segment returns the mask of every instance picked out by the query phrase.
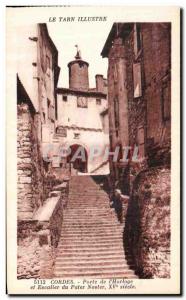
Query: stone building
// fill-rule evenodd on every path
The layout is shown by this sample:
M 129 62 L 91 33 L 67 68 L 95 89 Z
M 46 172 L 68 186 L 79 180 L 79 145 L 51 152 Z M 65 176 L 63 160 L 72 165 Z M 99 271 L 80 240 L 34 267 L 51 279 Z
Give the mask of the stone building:
M 103 75 L 96 75 L 96 88 L 89 88 L 89 79 L 88 70 L 89 64 L 81 58 L 79 49 L 74 60 L 68 63 L 69 73 L 69 88 L 57 88 L 57 125 L 55 137 L 55 144 L 63 146 L 70 147 L 71 153 L 67 159 L 68 163 L 80 145 L 84 149 L 86 160 L 84 162 L 80 159 L 71 164 L 71 168 L 76 172 L 86 173 L 86 172 L 90 173 L 102 166 L 102 164 L 107 165 L 101 170 L 107 174 L 109 173 L 108 162 L 103 160 L 103 155 L 98 155 L 97 157 L 91 158 L 90 152 L 92 147 L 98 147 L 101 153 L 109 143 L 108 126 L 108 117 L 107 110 L 108 106 L 107 101 L 107 81 L 103 77 Z
M 137 268 L 141 276 L 148 278 L 155 277 L 165 277 L 170 276 L 170 194 L 170 171 L 171 127 L 171 23 L 114 23 L 103 48 L 101 55 L 108 58 L 108 96 L 110 144 L 113 151 L 117 145 L 122 151 L 124 147 L 131 147 L 126 162 L 110 160 L 110 181 L 112 190 L 119 189 L 121 194 L 130 196 L 125 233 L 125 239 L 129 249 L 132 253 Z M 138 149 L 138 161 L 134 160 L 134 149 Z
M 45 196 L 44 190 L 43 175 L 45 172 L 45 162 L 43 159 L 42 151 L 43 143 L 50 142 L 55 130 L 55 116 L 56 94 L 56 90 L 59 73 L 58 60 L 58 52 L 48 33 L 46 24 L 40 24 L 23 28 L 19 37 L 19 42 L 16 50 L 17 58 L 17 92 L 18 114 L 18 199 L 20 199 L 18 210 L 18 216 L 23 214 L 23 219 L 32 217 L 33 213 L 42 203 Z
M 60 69 L 58 65 L 58 52 L 48 32 L 46 24 L 37 24 L 21 28 L 16 48 L 14 53 L 17 65 L 17 193 L 17 247 L 17 275 L 19 279 L 26 278 L 52 278 L 56 251 L 61 233 L 64 209 L 66 206 L 70 175 L 77 172 L 95 172 L 108 173 L 108 161 L 103 161 L 101 155 L 95 157 L 92 162 L 89 158 L 89 152 L 92 145 L 103 149 L 109 142 L 107 92 L 107 82 L 102 75 L 96 75 L 96 88 L 89 89 L 88 63 L 82 60 L 78 51 L 75 60 L 69 63 L 69 89 L 59 88 L 57 86 Z M 57 150 L 68 143 L 74 153 L 80 145 L 85 151 L 86 158 L 85 163 L 78 159 L 71 165 L 70 160 L 72 155 L 64 159 Z
M 46 24 L 38 24 L 34 25 L 21 27 L 17 42 L 17 47 L 14 51 L 17 65 L 17 215 L 18 219 L 17 226 L 17 264 L 18 268 L 17 273 L 18 278 L 28 278 L 47 277 L 51 275 L 56 248 L 60 234 L 65 194 L 61 192 L 61 188 L 51 196 L 52 191 L 54 186 L 60 182 L 52 171 L 51 163 L 44 160 L 44 155 L 43 148 L 47 143 L 49 145 L 55 132 L 56 123 L 55 119 L 56 95 L 56 89 L 59 75 L 58 58 L 58 52 L 48 33 Z

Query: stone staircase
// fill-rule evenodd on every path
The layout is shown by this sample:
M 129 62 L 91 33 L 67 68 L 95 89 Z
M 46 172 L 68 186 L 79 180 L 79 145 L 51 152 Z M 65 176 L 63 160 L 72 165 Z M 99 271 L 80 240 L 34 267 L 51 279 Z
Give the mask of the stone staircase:
M 116 216 L 114 209 L 110 208 L 108 195 L 96 183 L 90 176 L 73 176 L 70 182 L 68 206 L 64 212 L 64 214 L 61 237 L 59 242 L 54 270 L 54 276 L 62 278 L 67 277 L 114 278 L 112 277 L 131 278 L 137 278 L 133 270 L 131 270 L 125 257 L 123 246 L 123 225 L 120 224 Z

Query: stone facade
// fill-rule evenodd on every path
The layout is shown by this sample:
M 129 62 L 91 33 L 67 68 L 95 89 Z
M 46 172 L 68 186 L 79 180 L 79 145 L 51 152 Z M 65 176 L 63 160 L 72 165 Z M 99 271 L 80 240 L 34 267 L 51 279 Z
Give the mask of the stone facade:
M 18 105 L 18 116 L 17 127 L 18 136 L 17 141 L 18 171 L 18 179 L 17 188 L 18 192 L 17 201 L 18 225 L 17 223 L 18 241 L 18 278 L 31 278 L 35 277 L 44 278 L 52 277 L 52 270 L 55 258 L 55 250 L 57 246 L 62 223 L 63 206 L 66 204 L 67 188 L 59 188 L 56 185 L 56 194 L 61 193 L 54 196 L 55 190 L 53 186 L 61 182 L 54 174 L 47 174 L 43 165 L 43 161 L 37 137 L 37 132 L 36 125 L 37 115 L 32 114 L 27 104 Z M 44 213 L 45 209 L 50 215 Z M 49 193 L 54 189 L 53 194 Z M 51 206 L 52 201 L 55 203 Z
M 18 62 L 22 57 L 22 52 L 27 46 L 27 50 L 23 57 L 27 56 L 28 73 L 23 70 L 23 64 L 18 64 L 17 87 L 17 215 L 18 219 L 17 226 L 18 266 L 17 275 L 19 279 L 24 278 L 51 278 L 55 256 L 55 252 L 60 235 L 63 216 L 63 209 L 66 205 L 67 199 L 68 183 L 63 186 L 58 185 L 64 181 L 64 176 L 58 176 L 58 173 L 52 169 L 52 162 L 44 160 L 43 153 L 43 143 L 50 143 L 55 130 L 55 117 L 56 89 L 59 72 L 59 68 L 57 62 L 57 49 L 50 38 L 45 24 L 38 24 L 37 26 L 33 25 L 30 29 L 24 32 L 21 36 L 24 47 L 18 54 Z M 31 76 L 28 80 L 27 75 Z
M 23 104 L 18 105 L 17 135 L 17 167 L 18 181 L 17 185 L 18 195 L 17 197 L 18 201 L 18 219 L 31 219 L 34 213 L 40 205 L 41 206 L 46 196 L 44 189 L 44 169 L 42 165 L 42 159 L 38 141 L 37 136 L 36 121 L 37 115 L 32 115 L 27 104 L 23 103 Z
M 91 147 L 99 147 L 99 150 L 104 153 L 105 147 L 109 145 L 108 117 L 107 84 L 106 80 L 103 75 L 97 74 L 96 77 L 96 88 L 89 88 L 88 63 L 81 59 L 78 51 L 73 61 L 68 64 L 69 72 L 69 88 L 57 88 L 57 109 L 58 113 L 56 133 L 54 139 L 56 147 L 70 147 L 73 153 L 73 147 L 77 148 L 77 146 L 83 147 L 87 159 L 86 164 L 80 164 L 72 163 L 71 166 L 74 170 L 74 172 L 91 173 L 97 170 L 97 172 L 108 174 L 109 170 L 108 162 L 104 160 L 104 155 L 101 154 L 93 159 L 89 155 L 91 151 Z M 63 160 L 59 158 L 58 164 L 64 164 Z M 104 164 L 104 168 L 102 168 L 102 164 Z
M 127 225 L 125 234 L 129 241 L 129 251 L 135 248 L 133 256 L 140 274 L 145 277 L 168 277 L 170 270 L 170 259 L 169 255 L 170 245 L 170 153 L 171 125 L 170 121 L 171 85 L 171 23 L 115 23 L 112 28 L 102 51 L 102 57 L 108 57 L 108 89 L 110 140 L 112 151 L 118 146 L 122 147 L 129 146 L 128 162 L 123 163 L 110 159 L 110 185 L 112 192 L 112 197 L 120 197 L 121 201 L 123 195 L 129 195 L 129 208 L 127 212 Z M 133 152 L 136 146 L 138 147 L 138 162 L 132 160 Z M 157 236 L 161 236 L 160 241 L 155 243 Z M 161 225 L 158 219 L 158 215 L 162 220 Z M 162 178 L 163 184 L 158 183 Z M 148 191 L 145 186 L 149 186 Z M 164 171 L 160 171 L 162 167 Z
M 170 169 L 163 167 L 155 167 L 139 173 L 134 182 L 133 191 L 128 210 L 125 231 L 125 247 L 127 250 L 127 254 L 133 257 L 136 269 L 141 278 L 170 278 L 170 196 Z

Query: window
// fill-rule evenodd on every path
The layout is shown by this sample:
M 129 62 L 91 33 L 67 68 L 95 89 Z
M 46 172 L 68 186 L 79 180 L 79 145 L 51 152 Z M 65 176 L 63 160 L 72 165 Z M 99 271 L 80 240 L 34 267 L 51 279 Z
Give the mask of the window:
M 114 110 L 115 124 L 116 134 L 118 137 L 118 133 L 117 133 L 119 126 L 119 106 L 118 97 L 115 97 L 114 100 Z
M 50 58 L 47 54 L 46 57 L 47 68 L 51 69 L 50 68 L 51 66 L 50 63 Z
M 169 120 L 170 118 L 170 88 L 166 85 L 164 85 L 162 89 L 162 98 L 161 96 L 162 100 L 162 120 L 165 121 Z
M 57 126 L 56 133 L 63 137 L 67 137 L 67 128 L 63 127 L 64 126 L 59 126 L 58 128 Z
M 139 53 L 142 47 L 141 31 L 141 30 L 140 26 L 141 27 L 139 23 L 136 23 L 134 26 L 134 52 L 136 57 Z
M 142 96 L 142 87 L 141 70 L 141 65 L 140 63 L 136 63 L 134 64 L 133 65 L 133 76 L 134 92 L 134 98 L 137 98 Z
M 99 105 L 101 105 L 101 99 L 97 98 L 96 100 L 96 104 Z
M 88 107 L 88 102 L 86 97 L 77 97 L 77 107 L 86 108 Z
M 80 133 L 74 133 L 74 139 L 79 139 L 80 137 Z
M 47 110 L 48 116 L 47 116 L 49 120 L 50 116 L 50 101 L 47 97 Z
M 144 148 L 145 144 L 144 133 L 144 128 L 142 127 L 138 127 L 137 136 L 137 140 L 139 151 L 139 157 L 142 158 L 145 156 L 145 146 Z
M 65 95 L 62 96 L 63 101 L 67 102 L 65 101 L 67 101 L 67 96 Z
M 113 72 L 114 78 L 114 83 L 117 83 L 118 79 L 118 73 L 117 66 L 115 63 L 114 68 L 114 74 Z
M 48 113 L 48 117 L 53 123 L 55 119 L 55 113 L 54 106 L 50 105 L 49 106 Z
M 49 110 L 50 102 L 50 101 L 47 97 L 47 106 Z
M 44 124 L 46 121 L 45 117 L 45 113 L 43 111 L 43 120 Z

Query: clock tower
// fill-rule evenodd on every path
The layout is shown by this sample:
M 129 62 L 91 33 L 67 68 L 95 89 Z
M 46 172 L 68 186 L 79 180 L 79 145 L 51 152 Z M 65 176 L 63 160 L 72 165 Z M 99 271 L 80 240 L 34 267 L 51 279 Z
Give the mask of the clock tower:
M 77 45 L 76 44 L 77 52 L 75 58 L 76 59 L 68 63 L 69 73 L 69 88 L 73 90 L 86 91 L 90 90 L 89 89 L 89 83 L 88 68 L 89 64 L 86 61 L 82 60 L 80 50 L 79 50 Z

